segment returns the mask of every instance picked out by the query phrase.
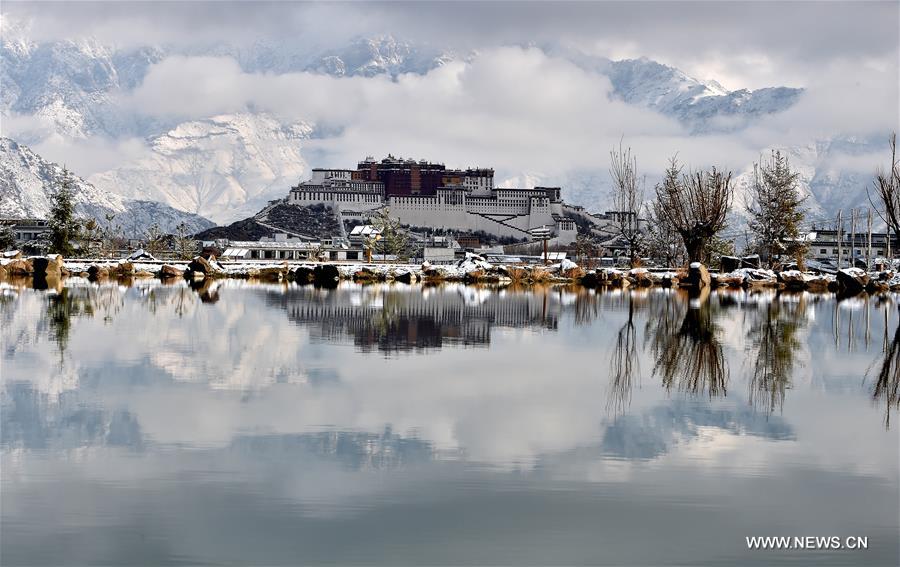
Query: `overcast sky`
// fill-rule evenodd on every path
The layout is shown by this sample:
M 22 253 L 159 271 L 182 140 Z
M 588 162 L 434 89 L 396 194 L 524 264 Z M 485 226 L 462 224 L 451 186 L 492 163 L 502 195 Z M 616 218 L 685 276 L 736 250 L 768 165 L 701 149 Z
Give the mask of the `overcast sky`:
M 878 135 L 898 127 L 899 2 L 615 2 L 329 3 L 2 3 L 3 16 L 31 22 L 27 35 L 34 40 L 71 39 L 86 35 L 122 47 L 161 43 L 184 47 L 223 43 L 246 45 L 262 40 L 313 52 L 345 44 L 350 38 L 382 34 L 480 55 L 468 62 L 460 61 L 422 76 L 344 80 L 298 72 L 278 76 L 247 73 L 230 57 L 172 56 L 152 68 L 143 85 L 121 101 L 142 112 L 191 119 L 252 107 L 330 127 L 336 134 L 316 142 L 318 148 L 338 161 L 386 151 L 472 164 L 478 156 L 509 172 L 558 174 L 595 164 L 622 135 L 637 147 L 650 169 L 661 169 L 666 157 L 677 151 L 688 160 L 745 165 L 767 146 L 808 143 L 832 134 Z M 609 100 L 609 80 L 535 48 L 549 45 L 616 59 L 644 56 L 679 68 L 698 79 L 713 79 L 730 89 L 790 86 L 808 89 L 800 103 L 786 113 L 731 136 L 690 136 L 681 125 L 656 113 Z M 872 160 L 861 160 L 859 167 L 871 170 Z
M 167 42 L 186 44 L 210 41 L 251 42 L 260 39 L 283 39 L 319 46 L 338 45 L 355 36 L 389 33 L 407 39 L 467 49 L 496 45 L 558 42 L 612 58 L 644 56 L 671 64 L 704 79 L 715 79 L 731 88 L 754 88 L 773 85 L 803 86 L 829 65 L 846 60 L 896 64 L 898 59 L 898 1 L 868 2 L 766 2 L 762 1 L 684 2 L 404 2 L 380 3 L 140 2 L 3 3 L 3 13 L 34 19 L 33 37 L 44 39 L 88 35 L 121 45 Z

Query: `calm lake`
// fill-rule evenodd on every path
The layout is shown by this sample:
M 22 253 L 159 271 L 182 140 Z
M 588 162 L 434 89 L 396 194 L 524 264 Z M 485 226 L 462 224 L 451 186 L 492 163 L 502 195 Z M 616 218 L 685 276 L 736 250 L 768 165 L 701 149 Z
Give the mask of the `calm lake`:
M 898 298 L 866 296 L 839 301 L 831 295 L 724 292 L 697 298 L 661 289 L 599 292 L 576 288 L 494 289 L 470 286 L 340 285 L 336 290 L 227 281 L 199 288 L 142 280 L 129 287 L 71 279 L 60 292 L 0 284 L 2 346 L 2 565 L 127 564 L 295 565 L 300 564 L 469 565 L 900 564 L 900 414 L 897 410 L 900 349 Z M 749 536 L 868 536 L 868 550 L 747 550 Z

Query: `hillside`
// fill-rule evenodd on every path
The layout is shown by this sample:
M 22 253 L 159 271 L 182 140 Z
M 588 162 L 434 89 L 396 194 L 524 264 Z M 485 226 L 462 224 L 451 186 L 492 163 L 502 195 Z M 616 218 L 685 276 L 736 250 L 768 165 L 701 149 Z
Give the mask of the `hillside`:
M 234 222 L 226 226 L 220 226 L 207 229 L 196 234 L 196 238 L 203 240 L 227 239 L 232 240 L 257 240 L 263 237 L 273 237 L 276 231 L 318 239 L 331 237 L 340 234 L 340 227 L 332 210 L 324 205 L 302 206 L 293 205 L 282 202 L 276 202 L 266 207 L 254 216 Z
M 7 138 L 0 138 L 0 216 L 10 218 L 34 217 L 46 218 L 50 212 L 52 194 L 64 179 L 64 168 L 58 164 L 47 161 L 27 147 Z M 106 215 L 112 215 L 116 224 L 121 225 L 127 236 L 142 236 L 148 227 L 155 223 L 165 232 L 173 232 L 180 223 L 185 223 L 190 231 L 202 230 L 213 225 L 211 221 L 200 216 L 180 211 L 158 202 L 125 198 L 115 193 L 98 188 L 69 171 L 76 212 L 80 216 L 94 219 L 102 224 L 106 224 Z
M 117 47 L 92 39 L 58 41 L 36 39 L 25 24 L 6 18 L 0 43 L 0 111 L 6 131 L 25 144 L 63 140 L 73 148 L 129 140 L 143 147 L 87 176 L 92 185 L 128 199 L 158 202 L 223 223 L 248 218 L 308 174 L 310 165 L 328 166 L 329 153 L 353 145 L 355 139 L 341 133 L 352 132 L 363 113 L 352 110 L 369 95 L 330 105 L 336 113 L 320 124 L 305 116 L 306 103 L 315 105 L 308 93 L 296 96 L 296 113 L 287 119 L 248 103 L 235 110 L 192 115 L 143 113 L 138 106 L 124 104 L 157 66 L 171 59 L 205 57 L 232 60 L 243 73 L 290 79 L 289 74 L 315 75 L 317 81 L 337 77 L 347 85 L 427 81 L 429 75 L 455 64 L 470 67 L 487 53 L 466 52 L 385 35 L 355 38 L 336 48 L 302 48 L 285 38 L 261 40 L 245 47 L 224 42 L 188 50 L 164 44 Z M 753 129 L 774 115 L 794 109 L 813 92 L 787 86 L 730 90 L 713 80 L 696 78 L 674 67 L 646 58 L 616 60 L 550 44 L 529 48 L 603 78 L 610 90 L 586 95 L 612 98 L 672 120 L 690 136 L 682 144 L 710 136 L 747 136 L 754 152 L 767 153 L 770 139 L 752 135 Z M 857 136 L 852 128 L 792 140 L 786 150 L 802 174 L 801 185 L 811 211 L 819 218 L 832 218 L 838 209 L 868 205 L 864 190 L 877 155 L 885 150 L 885 136 Z M 609 203 L 609 177 L 602 159 L 595 168 L 562 170 L 549 175 L 527 170 L 527 164 L 497 168 L 498 182 L 528 178 L 533 184 L 562 185 L 567 200 L 600 211 Z M 432 142 L 420 156 L 444 159 L 439 141 Z M 393 145 L 360 148 L 359 156 L 395 150 Z M 751 159 L 733 166 L 737 174 L 747 175 Z M 482 157 L 489 166 L 495 157 L 487 150 Z M 661 146 L 672 152 L 680 149 L 667 142 Z M 653 138 L 636 126 L 635 135 Z M 67 160 L 64 151 L 57 152 L 58 161 Z

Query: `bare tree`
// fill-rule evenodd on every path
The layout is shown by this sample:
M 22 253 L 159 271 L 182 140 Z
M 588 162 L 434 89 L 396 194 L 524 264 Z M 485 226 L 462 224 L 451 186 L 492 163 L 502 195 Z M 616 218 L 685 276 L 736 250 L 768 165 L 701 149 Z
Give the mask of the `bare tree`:
M 610 172 L 614 185 L 613 202 L 616 214 L 614 220 L 618 234 L 628 245 L 630 262 L 633 267 L 638 259 L 641 251 L 642 237 L 639 218 L 644 198 L 644 179 L 638 179 L 636 159 L 633 155 L 630 147 L 624 149 L 621 140 L 618 148 L 613 148 L 610 152 L 611 167 Z
M 198 251 L 198 242 L 192 237 L 188 228 L 185 222 L 181 222 L 176 228 L 173 241 L 175 254 L 178 258 L 183 260 L 192 258 Z
M 892 133 L 889 140 L 891 151 L 891 169 L 888 173 L 879 167 L 876 171 L 874 186 L 875 197 L 873 198 L 871 188 L 867 188 L 867 193 L 871 204 L 881 218 L 886 224 L 890 232 L 896 235 L 900 234 L 900 161 L 897 156 L 897 133 Z
M 726 219 L 733 195 L 732 172 L 723 172 L 714 167 L 707 171 L 700 171 L 683 174 L 676 158 L 672 157 L 663 181 L 655 187 L 659 208 L 682 238 L 686 249 L 689 261 L 708 261 L 709 242 L 726 226 Z
M 648 208 L 648 227 L 645 242 L 646 251 L 650 257 L 668 267 L 683 265 L 687 258 L 682 239 L 663 211 L 660 201 L 656 200 Z
M 154 223 L 148 227 L 144 234 L 145 238 L 145 248 L 147 252 L 153 255 L 156 255 L 163 251 L 166 247 L 165 236 L 157 223 Z

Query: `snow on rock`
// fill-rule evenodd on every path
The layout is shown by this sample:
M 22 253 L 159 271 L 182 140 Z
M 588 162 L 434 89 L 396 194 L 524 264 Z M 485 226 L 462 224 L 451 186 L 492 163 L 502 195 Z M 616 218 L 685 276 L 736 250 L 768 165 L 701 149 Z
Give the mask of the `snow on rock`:
M 851 267 L 849 268 L 844 268 L 838 271 L 850 276 L 857 278 L 861 277 L 866 276 L 866 272 L 860 268 Z
M 900 273 L 895 273 L 888 281 L 889 288 L 893 290 L 900 287 Z
M 741 268 L 728 274 L 729 277 L 737 276 L 746 278 L 750 281 L 777 281 L 777 274 L 772 270 L 756 268 Z

